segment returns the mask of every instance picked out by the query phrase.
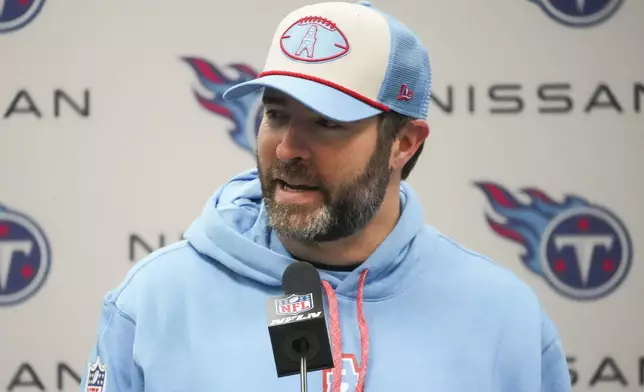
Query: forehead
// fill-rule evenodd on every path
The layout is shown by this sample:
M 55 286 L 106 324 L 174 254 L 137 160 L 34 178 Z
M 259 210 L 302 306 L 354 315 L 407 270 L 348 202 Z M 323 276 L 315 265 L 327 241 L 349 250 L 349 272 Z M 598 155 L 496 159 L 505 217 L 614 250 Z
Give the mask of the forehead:
M 326 117 L 321 114 L 311 109 L 290 96 L 275 89 L 265 88 L 262 99 L 264 105 L 277 106 L 286 110 L 291 114 L 306 117 L 313 118 Z
M 270 104 L 284 106 L 288 106 L 300 104 L 300 106 L 304 106 L 294 99 L 288 95 L 277 90 L 266 87 L 268 88 L 265 88 L 262 96 L 262 100 L 265 105 Z

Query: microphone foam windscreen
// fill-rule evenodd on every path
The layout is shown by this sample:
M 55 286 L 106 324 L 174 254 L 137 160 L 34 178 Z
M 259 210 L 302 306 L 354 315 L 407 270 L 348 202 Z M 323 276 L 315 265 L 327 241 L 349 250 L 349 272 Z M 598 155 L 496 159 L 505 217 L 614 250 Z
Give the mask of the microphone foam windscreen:
M 282 284 L 285 294 L 302 293 L 312 292 L 316 293 L 321 290 L 320 287 L 321 282 L 319 273 L 316 268 L 309 263 L 305 262 L 294 262 L 287 267 L 282 277 Z

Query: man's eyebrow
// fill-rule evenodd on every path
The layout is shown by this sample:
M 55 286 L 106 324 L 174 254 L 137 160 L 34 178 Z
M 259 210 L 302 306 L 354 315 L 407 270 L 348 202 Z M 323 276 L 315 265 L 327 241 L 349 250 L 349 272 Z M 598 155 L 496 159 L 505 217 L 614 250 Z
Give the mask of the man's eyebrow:
M 268 104 L 272 104 L 284 106 L 286 105 L 286 101 L 285 99 L 281 97 L 268 95 L 263 95 L 262 100 L 264 105 Z

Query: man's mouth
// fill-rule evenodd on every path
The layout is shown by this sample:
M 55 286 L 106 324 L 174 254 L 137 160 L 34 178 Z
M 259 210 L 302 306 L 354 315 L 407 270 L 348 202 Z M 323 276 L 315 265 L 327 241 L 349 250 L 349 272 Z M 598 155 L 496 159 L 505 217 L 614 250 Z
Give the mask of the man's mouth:
M 288 183 L 285 181 L 278 179 L 276 181 L 280 189 L 288 191 L 313 191 L 319 189 L 316 187 L 302 184 L 298 184 Z

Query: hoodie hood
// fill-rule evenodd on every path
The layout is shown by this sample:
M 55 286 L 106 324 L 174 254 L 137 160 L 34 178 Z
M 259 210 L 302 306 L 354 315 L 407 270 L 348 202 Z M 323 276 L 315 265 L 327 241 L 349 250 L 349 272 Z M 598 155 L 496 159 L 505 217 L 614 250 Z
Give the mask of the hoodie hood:
M 238 274 L 261 284 L 276 288 L 281 287 L 283 273 L 287 266 L 296 261 L 283 246 L 275 233 L 268 224 L 268 219 L 264 204 L 257 169 L 251 169 L 236 176 L 219 188 L 207 202 L 202 212 L 185 233 L 185 238 L 194 249 Z M 423 214 L 419 201 L 409 185 L 403 181 L 400 188 L 402 213 L 396 226 L 370 257 L 352 272 L 339 274 L 323 270 L 319 271 L 322 280 L 328 281 L 338 296 L 355 298 L 362 272 L 368 268 L 368 275 L 364 284 L 364 301 L 377 300 L 394 295 L 408 286 L 431 260 L 420 260 L 419 255 L 427 256 L 427 250 L 419 250 L 431 242 L 415 239 L 421 231 L 430 234 L 431 230 L 423 224 Z

